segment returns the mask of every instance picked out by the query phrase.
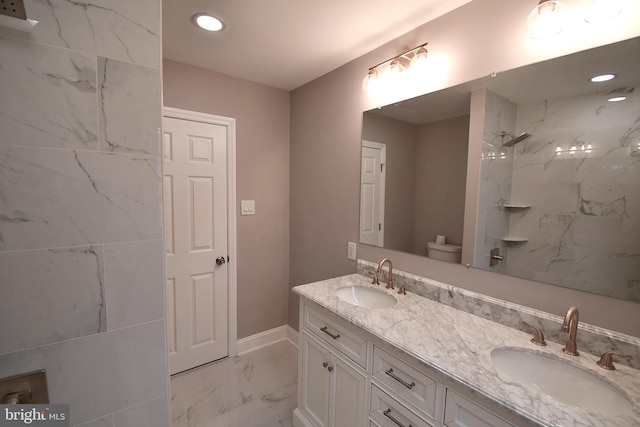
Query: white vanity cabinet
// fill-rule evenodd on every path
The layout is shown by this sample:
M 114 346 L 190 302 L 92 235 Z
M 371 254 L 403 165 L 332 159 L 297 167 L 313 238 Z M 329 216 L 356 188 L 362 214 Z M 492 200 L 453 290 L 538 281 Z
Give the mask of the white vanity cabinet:
M 468 398 L 456 390 L 455 385 L 440 374 L 435 374 L 412 357 L 402 353 L 368 333 L 331 312 L 303 298 L 300 310 L 301 327 L 300 331 L 298 408 L 294 411 L 294 427 L 303 427 L 511 427 L 515 426 Z
M 300 369 L 298 413 L 296 417 L 296 426 L 335 427 L 351 426 L 356 427 L 365 427 L 367 422 L 367 404 L 369 383 L 366 371 L 367 353 L 366 341 L 336 322 L 332 321 L 312 310 L 307 310 L 307 319 L 312 318 L 313 323 L 304 322 L 300 342 Z M 362 362 L 364 366 L 360 366 L 337 349 L 346 348 L 347 353 Z M 363 342 L 364 344 L 362 358 L 358 349 Z

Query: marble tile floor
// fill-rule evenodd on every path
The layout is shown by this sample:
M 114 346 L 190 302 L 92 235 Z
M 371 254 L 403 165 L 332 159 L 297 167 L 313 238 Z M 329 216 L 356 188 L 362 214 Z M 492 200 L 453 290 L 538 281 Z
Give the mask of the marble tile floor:
M 292 413 L 296 406 L 297 398 L 297 349 L 289 342 L 285 340 L 240 356 L 225 359 L 170 377 L 172 427 L 292 427 Z

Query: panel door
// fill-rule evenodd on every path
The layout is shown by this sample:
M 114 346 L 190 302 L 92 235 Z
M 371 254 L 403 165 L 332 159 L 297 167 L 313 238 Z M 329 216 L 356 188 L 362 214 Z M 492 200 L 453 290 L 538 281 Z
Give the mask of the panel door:
M 382 247 L 384 244 L 384 189 L 385 173 L 384 169 L 385 155 L 385 145 L 363 141 L 362 145 L 361 160 L 361 172 L 360 231 L 359 241 L 363 243 Z
M 169 363 L 170 373 L 174 374 L 224 357 L 228 355 L 227 294 L 228 290 L 226 260 L 227 256 L 227 127 L 220 125 L 210 124 L 165 117 L 163 121 L 164 198 L 166 292 Z M 226 262 L 220 265 L 215 262 L 219 257 Z

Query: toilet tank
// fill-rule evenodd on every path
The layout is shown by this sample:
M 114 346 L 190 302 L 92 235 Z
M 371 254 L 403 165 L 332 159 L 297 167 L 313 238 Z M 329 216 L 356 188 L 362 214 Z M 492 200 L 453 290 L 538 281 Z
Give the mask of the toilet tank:
M 439 260 L 454 263 L 460 263 L 461 261 L 462 246 L 458 245 L 448 244 L 438 244 L 434 242 L 428 242 L 428 257 Z

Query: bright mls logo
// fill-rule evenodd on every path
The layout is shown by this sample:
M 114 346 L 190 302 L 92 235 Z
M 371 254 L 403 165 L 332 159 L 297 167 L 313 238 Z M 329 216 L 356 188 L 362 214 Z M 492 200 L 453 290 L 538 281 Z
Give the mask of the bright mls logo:
M 53 405 L 0 405 L 0 427 L 19 426 L 58 427 L 69 427 L 69 405 L 57 404 Z

